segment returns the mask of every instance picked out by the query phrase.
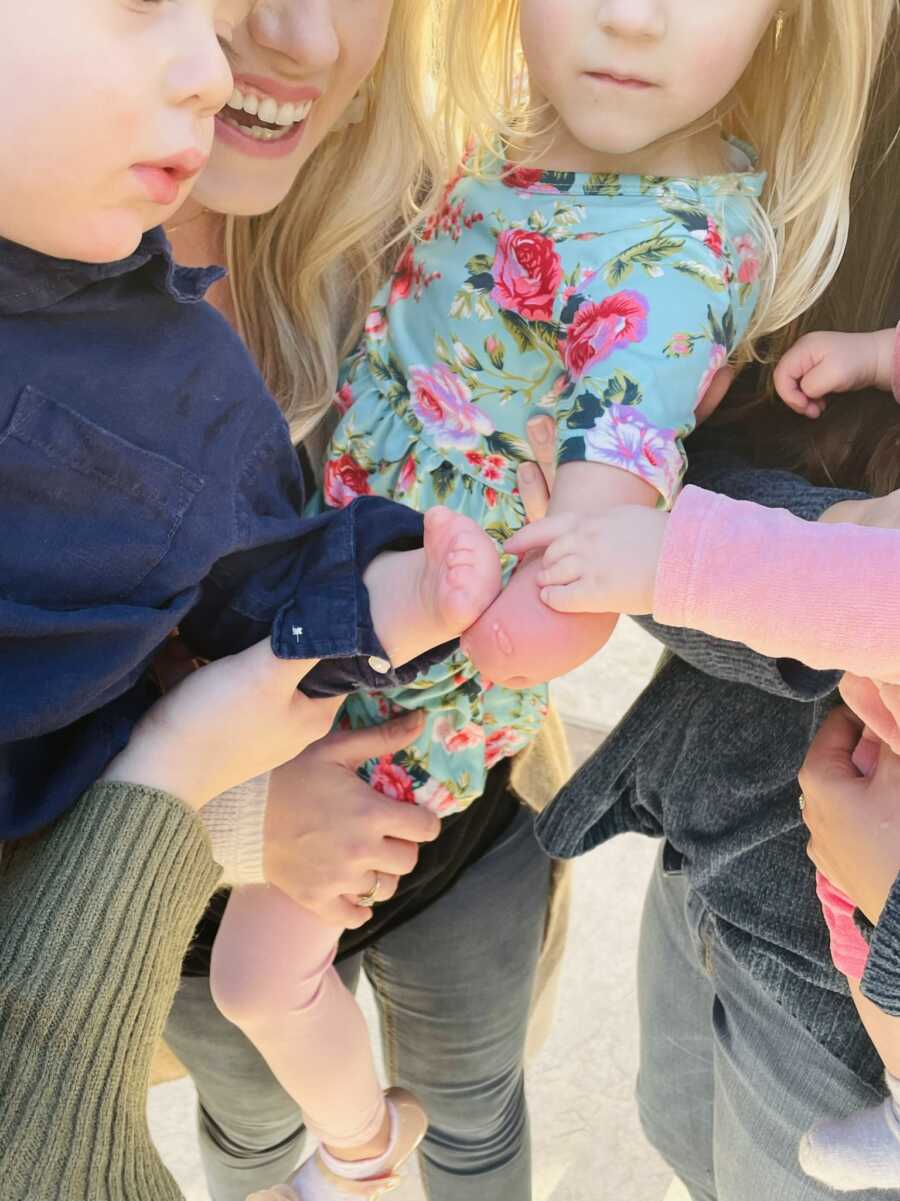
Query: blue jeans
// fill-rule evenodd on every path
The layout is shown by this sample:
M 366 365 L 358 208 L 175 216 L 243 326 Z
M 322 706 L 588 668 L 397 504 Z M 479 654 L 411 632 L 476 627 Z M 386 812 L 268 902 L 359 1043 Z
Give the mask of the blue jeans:
M 800 1135 L 817 1119 L 842 1116 L 878 1101 L 880 1096 L 823 1046 L 742 967 L 717 939 L 714 920 L 683 875 L 665 876 L 660 857 L 646 897 L 639 952 L 639 996 L 641 1051 L 638 1099 L 642 1123 L 648 1138 L 688 1188 L 694 1201 L 834 1201 L 835 1193 L 805 1176 L 796 1159 Z M 885 1192 L 854 1192 L 857 1201 L 884 1201 Z
M 550 862 L 534 840 L 532 815 L 524 810 L 492 848 L 463 873 L 451 889 L 427 909 L 338 968 L 349 987 L 354 987 L 362 968 L 373 986 L 380 1010 L 388 1075 L 392 1083 L 412 1089 L 425 1105 L 431 1123 L 419 1161 L 430 1201 L 531 1201 L 530 1143 L 523 1074 L 524 1050 L 530 1004 L 549 898 Z M 244 1201 L 249 1192 L 289 1177 L 301 1155 L 303 1131 L 300 1113 L 246 1037 L 215 1010 L 205 977 L 184 979 L 167 1025 L 166 1038 L 196 1080 L 199 1096 L 199 1139 L 212 1201 Z

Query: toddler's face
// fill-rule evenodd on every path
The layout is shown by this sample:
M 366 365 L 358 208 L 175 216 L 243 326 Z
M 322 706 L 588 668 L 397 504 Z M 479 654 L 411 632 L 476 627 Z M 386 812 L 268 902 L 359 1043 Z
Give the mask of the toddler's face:
M 553 141 L 568 150 L 572 169 L 592 169 L 590 154 L 635 155 L 708 113 L 739 81 L 779 7 L 778 0 L 521 0 L 521 33 L 534 100 L 548 102 L 561 120 L 560 140 Z
M 0 20 L 0 106 L 5 114 L 0 163 L 0 235 L 53 256 L 96 262 L 116 260 L 131 254 L 145 231 L 171 215 L 183 201 L 211 150 L 214 115 L 232 92 L 231 73 L 220 43 L 246 15 L 251 0 L 29 0 L 5 5 Z

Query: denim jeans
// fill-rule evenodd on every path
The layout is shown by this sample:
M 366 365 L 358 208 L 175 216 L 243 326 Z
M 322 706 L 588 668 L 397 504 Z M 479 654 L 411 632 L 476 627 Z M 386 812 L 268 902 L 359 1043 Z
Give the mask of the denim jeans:
M 717 939 L 714 920 L 683 875 L 664 875 L 661 855 L 645 901 L 639 956 L 639 998 L 641 1049 L 638 1102 L 646 1136 L 686 1185 L 694 1201 L 831 1201 L 835 1193 L 805 1176 L 797 1161 L 797 1146 L 802 1133 L 819 1118 L 839 1117 L 879 1101 L 879 1095 L 825 1048 L 742 967 Z M 854 1192 L 857 1201 L 878 1201 L 887 1195 L 883 1192 Z
M 431 1124 L 419 1161 L 430 1201 L 531 1201 L 530 1144 L 523 1075 L 524 1050 L 530 1004 L 549 898 L 550 862 L 534 840 L 532 815 L 524 810 L 490 850 L 462 874 L 453 887 L 436 902 L 361 954 L 340 964 L 341 975 L 352 988 L 362 968 L 373 986 L 379 1005 L 389 1080 L 413 1090 L 425 1105 Z M 166 1029 L 166 1039 L 191 1072 L 199 1092 L 199 1139 L 212 1201 L 244 1201 L 248 1193 L 288 1177 L 300 1158 L 303 1138 L 301 1116 L 251 1043 L 214 1008 L 205 977 L 184 979 Z

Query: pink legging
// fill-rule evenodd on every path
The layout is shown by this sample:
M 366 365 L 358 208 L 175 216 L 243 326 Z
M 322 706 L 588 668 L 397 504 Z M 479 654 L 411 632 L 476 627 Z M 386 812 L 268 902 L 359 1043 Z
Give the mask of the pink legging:
M 386 1115 L 382 1089 L 378 1081 L 365 1020 L 353 996 L 347 991 L 332 964 L 341 930 L 326 924 L 273 886 L 253 885 L 234 889 L 213 948 L 210 983 L 214 999 L 222 1014 L 241 1029 L 260 1051 L 281 1084 L 302 1109 L 307 1127 L 321 1142 L 336 1149 L 360 1146 L 377 1136 Z

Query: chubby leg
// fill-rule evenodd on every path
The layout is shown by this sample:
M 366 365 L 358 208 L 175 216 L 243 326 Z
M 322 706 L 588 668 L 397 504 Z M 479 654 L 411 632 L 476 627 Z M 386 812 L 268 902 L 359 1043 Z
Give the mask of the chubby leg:
M 512 688 L 522 688 L 545 682 L 575 668 L 601 649 L 614 630 L 618 617 L 613 614 L 564 614 L 549 608 L 540 598 L 537 576 L 541 568 L 541 552 L 532 552 L 519 564 L 506 588 L 463 636 L 462 648 L 485 678 Z
M 375 559 L 365 573 L 374 627 L 392 663 L 397 666 L 459 635 L 475 621 L 497 595 L 501 585 L 499 556 L 495 545 L 473 520 L 439 505 L 425 513 L 425 533 L 423 549 L 405 552 L 386 552 Z
M 889 1096 L 879 1105 L 857 1111 L 846 1118 L 819 1123 L 801 1140 L 800 1164 L 808 1174 L 839 1191 L 855 1191 L 863 1189 L 900 1189 L 900 1019 L 887 1015 L 862 994 L 857 980 L 847 979 L 860 1017 L 885 1066 Z
M 233 891 L 213 950 L 210 988 L 221 1012 L 250 1038 L 270 1065 L 277 1079 L 303 1110 L 307 1126 L 331 1150 L 348 1159 L 361 1159 L 382 1153 L 387 1148 L 389 1124 L 381 1087 L 377 1078 L 365 1021 L 351 993 L 345 988 L 332 965 L 340 930 L 325 924 L 272 886 L 249 886 Z

